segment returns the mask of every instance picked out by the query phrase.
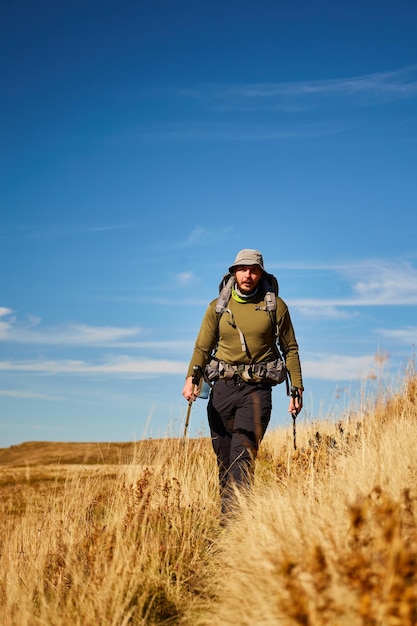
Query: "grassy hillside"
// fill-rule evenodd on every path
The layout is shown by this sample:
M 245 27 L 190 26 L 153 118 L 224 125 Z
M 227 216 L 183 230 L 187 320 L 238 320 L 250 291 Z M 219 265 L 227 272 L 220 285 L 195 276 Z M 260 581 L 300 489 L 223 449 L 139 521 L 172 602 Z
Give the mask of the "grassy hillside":
M 83 443 L 61 442 L 28 442 L 0 449 L 0 467 L 34 467 L 40 465 L 83 465 L 122 464 L 131 463 L 138 457 L 146 457 L 150 463 L 160 452 L 163 441 L 150 439 L 137 442 L 105 443 L 95 442 Z
M 0 533 L 0 623 L 9 626 L 70 626 L 180 624 L 190 626 L 252 625 L 411 626 L 417 624 L 417 462 L 417 377 L 405 378 L 400 394 L 387 400 L 381 398 L 337 424 L 300 422 L 297 428 L 297 450 L 293 449 L 292 426 L 267 433 L 258 459 L 255 484 L 251 494 L 242 498 L 233 521 L 224 529 L 220 527 L 215 459 L 208 440 L 173 440 L 145 441 L 138 444 L 81 444 L 27 443 L 0 451 L 1 528 Z

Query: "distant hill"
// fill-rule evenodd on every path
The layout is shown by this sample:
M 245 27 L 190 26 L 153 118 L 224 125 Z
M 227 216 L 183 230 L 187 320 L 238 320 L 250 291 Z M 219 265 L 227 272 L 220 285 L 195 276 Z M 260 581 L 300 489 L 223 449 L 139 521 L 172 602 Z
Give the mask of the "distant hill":
M 120 443 L 103 443 L 98 442 L 82 443 L 60 442 L 27 442 L 0 449 L 0 467 L 11 467 L 45 465 L 68 464 L 121 464 L 130 463 L 141 454 L 146 446 L 147 457 L 150 451 L 156 453 L 158 446 L 161 447 L 161 440 L 147 440 L 138 442 Z

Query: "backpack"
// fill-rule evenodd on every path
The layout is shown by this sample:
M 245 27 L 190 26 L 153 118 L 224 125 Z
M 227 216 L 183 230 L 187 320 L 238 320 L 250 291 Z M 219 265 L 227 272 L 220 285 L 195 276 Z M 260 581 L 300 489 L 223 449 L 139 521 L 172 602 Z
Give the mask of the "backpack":
M 275 341 L 275 348 L 277 355 L 277 359 L 274 364 L 275 368 L 278 363 L 278 373 L 276 373 L 277 378 L 274 384 L 286 381 L 287 391 L 288 394 L 288 385 L 287 372 L 284 364 L 282 358 L 278 344 L 278 327 L 276 321 L 276 313 L 277 305 L 276 301 L 279 291 L 279 286 L 276 277 L 272 274 L 265 272 L 264 273 L 259 284 L 260 289 L 263 291 L 265 306 L 258 309 L 268 311 L 274 333 Z M 217 316 L 217 328 L 218 328 L 221 316 L 226 311 L 233 317 L 228 305 L 230 299 L 232 295 L 232 290 L 235 283 L 235 276 L 230 273 L 224 275 L 219 285 L 219 296 L 216 303 L 215 309 Z M 243 352 L 247 352 L 246 342 L 242 332 L 235 324 L 234 326 L 239 333 L 242 348 Z M 210 370 L 210 364 L 213 366 L 213 376 L 218 375 L 218 363 L 214 365 L 212 360 L 208 366 Z M 249 366 L 253 369 L 255 366 Z M 232 370 L 236 369 L 232 366 Z M 262 374 L 265 376 L 266 372 Z
M 274 332 L 275 338 L 275 347 L 278 355 L 280 356 L 280 352 L 277 345 L 278 337 L 278 330 L 276 320 L 276 300 L 279 290 L 278 281 L 274 275 L 264 272 L 259 285 L 260 289 L 263 290 L 265 307 L 259 307 L 260 310 L 264 310 L 268 312 Z M 217 316 L 217 329 L 219 326 L 221 315 L 225 312 L 229 313 L 233 320 L 233 316 L 228 306 L 228 304 L 232 294 L 232 290 L 235 283 L 235 278 L 233 274 L 227 273 L 223 278 L 219 285 L 219 295 L 215 309 Z M 243 352 L 247 352 L 246 342 L 242 332 L 237 326 L 234 326 L 239 333 L 242 348 Z

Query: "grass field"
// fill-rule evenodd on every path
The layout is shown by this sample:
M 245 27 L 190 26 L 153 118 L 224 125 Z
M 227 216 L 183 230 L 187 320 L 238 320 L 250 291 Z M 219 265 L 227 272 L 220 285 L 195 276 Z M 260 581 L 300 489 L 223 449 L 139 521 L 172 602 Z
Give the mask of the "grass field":
M 0 450 L 1 527 L 0 532 L 0 625 L 5 626 L 105 626 L 173 624 L 192 626 L 250 625 L 411 626 L 417 624 L 417 376 L 407 375 L 397 396 L 378 398 L 337 422 L 298 423 L 296 451 L 293 446 L 292 427 L 270 431 L 262 444 L 257 463 L 254 490 L 242 499 L 236 516 L 226 528 L 220 528 L 215 458 L 208 439 L 149 441 L 126 444 L 90 444 L 28 443 Z

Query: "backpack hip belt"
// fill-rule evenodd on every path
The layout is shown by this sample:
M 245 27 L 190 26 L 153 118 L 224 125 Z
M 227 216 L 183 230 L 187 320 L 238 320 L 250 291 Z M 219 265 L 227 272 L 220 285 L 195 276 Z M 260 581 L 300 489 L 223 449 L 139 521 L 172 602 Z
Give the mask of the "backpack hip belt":
M 267 362 L 262 362 L 251 364 L 243 364 L 233 365 L 217 359 L 212 358 L 207 365 L 205 369 L 205 374 L 210 383 L 220 379 L 230 379 L 237 375 L 241 377 L 245 382 L 260 383 L 267 383 L 271 385 L 276 385 L 281 383 L 287 378 L 286 373 L 286 369 L 283 361 L 279 358 L 273 361 Z

